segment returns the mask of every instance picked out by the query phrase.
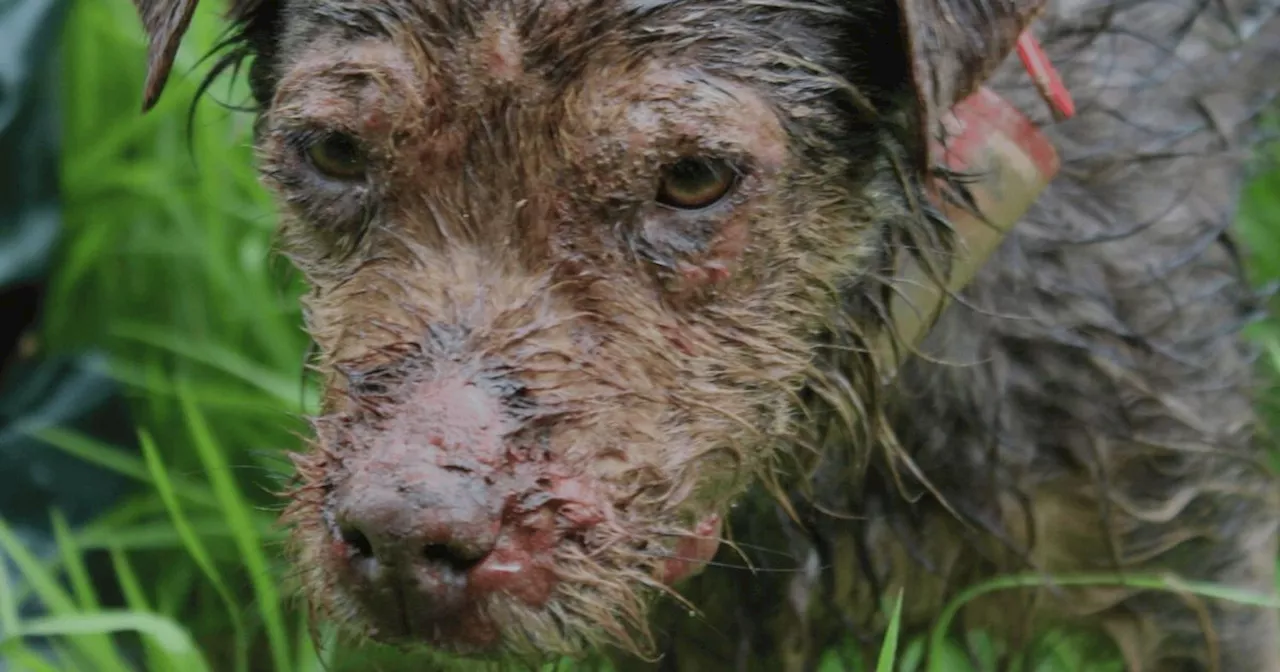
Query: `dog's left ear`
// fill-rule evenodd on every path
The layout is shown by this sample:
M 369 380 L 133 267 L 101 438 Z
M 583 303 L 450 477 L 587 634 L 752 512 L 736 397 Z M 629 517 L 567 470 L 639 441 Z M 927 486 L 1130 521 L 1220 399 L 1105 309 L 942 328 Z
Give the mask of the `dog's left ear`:
M 165 86 L 176 54 L 194 13 L 199 0 L 133 0 L 148 37 L 147 74 L 144 91 L 143 112 L 154 106 Z M 229 19 L 240 22 L 257 13 L 268 0 L 230 0 Z
M 953 106 L 977 90 L 1009 55 L 1021 34 L 1047 5 L 1047 0 L 895 0 L 898 4 L 902 35 L 907 52 L 909 77 L 920 115 L 918 122 L 926 146 L 935 131 L 938 118 Z
M 147 73 L 144 91 L 143 112 L 151 109 L 158 99 L 164 87 L 183 36 L 188 28 L 198 0 L 134 0 L 137 9 L 148 37 Z

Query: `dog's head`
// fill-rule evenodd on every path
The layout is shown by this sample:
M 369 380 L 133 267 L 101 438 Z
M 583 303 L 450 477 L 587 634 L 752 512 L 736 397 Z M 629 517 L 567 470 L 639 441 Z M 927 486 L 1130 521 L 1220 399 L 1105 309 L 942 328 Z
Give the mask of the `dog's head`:
M 257 137 L 264 179 L 280 198 L 283 247 L 309 280 L 308 327 L 318 347 L 326 394 L 312 452 L 296 458 L 300 480 L 287 513 L 305 593 L 322 614 L 378 640 L 419 643 L 454 652 L 574 653 L 606 643 L 641 653 L 647 648 L 646 599 L 697 569 L 719 546 L 721 516 L 783 446 L 795 446 L 797 398 L 824 346 L 853 352 L 859 343 L 831 335 L 859 333 L 850 299 L 885 271 L 891 245 L 923 220 L 913 208 L 924 122 L 970 89 L 1009 49 L 1029 14 L 1024 6 L 835 1 L 695 0 L 236 0 L 231 9 L 261 112 Z M 138 0 L 151 43 L 147 106 L 157 98 L 196 0 Z

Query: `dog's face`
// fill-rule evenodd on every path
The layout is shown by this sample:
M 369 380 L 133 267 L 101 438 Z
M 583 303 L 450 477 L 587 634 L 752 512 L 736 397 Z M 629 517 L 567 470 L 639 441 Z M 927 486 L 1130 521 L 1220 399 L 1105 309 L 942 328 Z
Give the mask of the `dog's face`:
M 257 135 L 263 175 L 282 203 L 282 246 L 309 280 L 308 327 L 318 347 L 326 394 L 312 452 L 297 458 L 300 481 L 287 511 L 303 591 L 322 615 L 378 640 L 422 644 L 457 653 L 557 654 L 610 644 L 638 653 L 649 648 L 646 601 L 694 571 L 717 550 L 725 509 L 796 437 L 797 397 L 831 327 L 848 313 L 847 297 L 883 267 L 886 229 L 910 219 L 895 135 L 915 99 L 893 4 L 667 0 L 293 0 L 277 3 L 256 0 L 232 7 L 255 62 L 252 85 L 262 107 Z M 182 2 L 142 5 L 153 39 L 153 80 L 183 27 Z
M 317 446 L 301 469 L 311 488 L 296 498 L 290 513 L 307 595 L 334 617 L 379 639 L 410 640 L 465 653 L 491 650 L 570 652 L 603 642 L 644 650 L 645 597 L 687 574 L 719 545 L 718 516 L 751 479 L 784 433 L 822 315 L 833 307 L 823 287 L 865 264 L 871 204 L 862 195 L 876 131 L 834 89 L 842 79 L 821 72 L 837 64 L 829 14 L 707 4 L 609 2 L 316 3 L 288 9 L 259 138 L 263 173 L 285 206 L 285 248 L 314 288 L 307 301 L 310 328 L 329 378 L 326 414 L 316 421 Z

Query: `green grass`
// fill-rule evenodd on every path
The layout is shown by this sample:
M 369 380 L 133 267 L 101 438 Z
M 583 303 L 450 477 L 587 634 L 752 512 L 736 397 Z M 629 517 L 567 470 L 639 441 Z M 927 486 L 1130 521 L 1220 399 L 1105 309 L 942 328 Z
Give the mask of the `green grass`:
M 111 373 L 129 389 L 143 453 L 123 451 L 69 431 L 47 430 L 41 435 L 56 447 L 144 484 L 140 493 L 85 527 L 71 530 L 53 514 L 61 553 L 50 561 L 33 557 L 0 519 L 0 551 L 12 558 L 24 578 L 22 590 L 0 569 L 0 628 L 7 633 L 56 636 L 56 660 L 42 662 L 17 635 L 0 641 L 0 655 L 30 670 L 292 671 L 399 668 L 396 654 L 380 650 L 352 651 L 333 645 L 333 633 L 320 629 L 318 651 L 303 615 L 289 597 L 275 520 L 279 504 L 268 491 L 287 470 L 281 456 L 305 429 L 297 418 L 315 399 L 315 390 L 303 384 L 305 341 L 297 299 L 300 286 L 284 261 L 270 257 L 274 209 L 253 173 L 249 116 L 201 101 L 189 141 L 186 112 L 202 70 L 195 61 L 218 39 L 217 3 L 202 3 L 160 106 L 147 116 L 138 113 L 146 50 L 130 2 L 78 0 L 65 39 L 64 176 L 67 236 L 48 304 L 45 344 L 55 350 L 98 344 L 111 352 Z M 987 669 L 999 645 L 974 632 L 962 643 L 941 636 L 957 605 L 947 608 L 931 636 L 897 641 L 898 601 L 877 670 L 925 670 L 925 650 L 934 648 L 929 671 Z M 1247 191 L 1241 221 L 1259 283 L 1280 279 L 1280 171 L 1261 174 Z M 1043 672 L 1106 668 L 1091 640 L 1050 632 L 1027 654 Z M 85 566 L 85 553 L 106 553 L 125 606 L 105 609 Z M 1250 600 L 1209 586 L 1175 584 L 1161 577 L 1129 577 L 1132 581 L 1223 599 Z M 1254 329 L 1271 358 L 1263 364 L 1280 371 L 1280 323 L 1268 321 Z M 33 594 L 51 608 L 41 619 L 20 621 L 16 605 Z M 1040 580 L 1029 577 L 1006 577 L 972 588 L 962 598 Z M 245 91 L 217 86 L 214 97 L 240 102 Z M 847 669 L 835 650 L 824 661 L 823 672 Z M 1262 400 L 1264 413 L 1275 419 L 1280 395 Z M 1082 583 L 1109 581 L 1108 577 L 1062 577 Z

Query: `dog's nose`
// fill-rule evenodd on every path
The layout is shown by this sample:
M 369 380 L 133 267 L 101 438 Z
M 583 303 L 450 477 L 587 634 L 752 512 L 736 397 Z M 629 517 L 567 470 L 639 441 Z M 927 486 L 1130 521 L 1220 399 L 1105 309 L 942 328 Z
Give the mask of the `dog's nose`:
M 501 525 L 500 513 L 490 506 L 484 482 L 466 473 L 458 473 L 431 465 L 411 465 L 372 461 L 355 474 L 335 493 L 333 509 L 337 532 L 346 546 L 351 569 L 367 584 L 422 597 L 433 612 L 442 613 L 459 609 L 466 600 L 467 574 L 493 550 Z
M 429 563 L 463 572 L 484 557 L 492 549 L 499 523 L 498 517 L 489 515 L 483 493 L 467 487 L 466 481 L 442 470 L 419 470 L 414 485 L 407 485 L 401 477 L 393 488 L 368 484 L 358 488 L 349 488 L 343 502 L 338 505 L 336 518 L 342 538 L 360 555 L 377 559 L 385 564 L 414 563 Z
M 342 540 L 351 575 L 366 592 L 410 600 L 418 616 L 436 618 L 455 612 L 483 592 L 477 585 L 468 585 L 468 575 L 492 553 L 502 530 L 504 501 L 494 477 L 495 457 L 502 448 L 502 402 L 462 377 L 443 377 L 417 385 L 402 406 L 343 460 L 349 471 L 331 495 L 330 508 L 336 535 Z
M 327 499 L 327 519 L 335 541 L 332 553 L 319 556 L 321 562 L 337 564 L 335 589 L 358 605 L 370 628 L 370 636 L 381 641 L 463 641 L 480 648 L 493 646 L 498 635 L 482 616 L 494 605 L 512 602 L 535 608 L 546 604 L 559 584 L 552 566 L 565 529 L 587 529 L 597 518 L 573 507 L 578 492 L 572 482 L 549 477 L 539 480 L 532 459 L 519 443 L 508 443 L 512 430 L 500 379 L 486 378 L 482 387 L 465 375 L 444 375 L 400 389 L 401 401 L 373 421 L 348 426 L 343 452 L 334 452 L 336 482 Z

